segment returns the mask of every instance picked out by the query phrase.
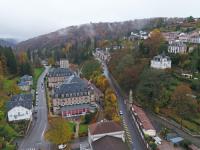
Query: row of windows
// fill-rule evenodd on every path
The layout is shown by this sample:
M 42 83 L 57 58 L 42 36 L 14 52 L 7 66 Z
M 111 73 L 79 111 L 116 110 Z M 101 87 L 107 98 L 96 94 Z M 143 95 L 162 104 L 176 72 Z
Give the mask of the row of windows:
M 61 94 L 61 99 L 62 98 L 66 97 L 70 97 L 75 96 L 75 97 L 80 96 L 86 96 L 90 95 L 90 92 L 76 92 L 78 93 L 73 93 L 67 94 L 69 93 L 65 94 Z M 58 94 L 55 94 L 56 99 L 57 98 L 60 97 Z

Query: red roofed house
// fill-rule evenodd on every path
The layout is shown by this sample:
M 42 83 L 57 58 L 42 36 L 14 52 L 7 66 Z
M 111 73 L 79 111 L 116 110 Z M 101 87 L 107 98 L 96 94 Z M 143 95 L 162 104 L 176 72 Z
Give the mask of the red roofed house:
M 135 105 L 133 105 L 132 108 L 133 113 L 139 125 L 142 129 L 144 134 L 154 137 L 152 136 L 156 136 L 156 131 L 149 119 L 146 115 L 142 108 Z

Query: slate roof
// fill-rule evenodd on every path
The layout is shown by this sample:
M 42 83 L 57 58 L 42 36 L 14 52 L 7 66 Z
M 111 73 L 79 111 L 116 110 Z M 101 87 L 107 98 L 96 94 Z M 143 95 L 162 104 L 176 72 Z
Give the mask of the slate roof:
M 65 79 L 64 84 L 69 84 L 76 83 L 87 84 L 87 82 L 79 77 L 75 75 L 70 76 L 66 81 Z
M 105 121 L 103 122 L 99 122 L 89 125 L 89 128 L 91 135 L 99 134 L 110 133 L 114 132 L 123 131 L 123 128 L 121 127 L 122 126 L 112 121 Z
M 29 83 L 28 82 L 20 81 L 22 82 L 18 83 L 18 86 L 29 86 Z
M 27 81 L 32 81 L 32 76 L 26 75 L 23 76 L 19 79 L 24 82 Z
M 129 149 L 127 145 L 119 138 L 110 136 L 105 136 L 101 138 L 93 142 L 92 141 L 92 146 L 93 150 L 127 150 Z
M 153 60 L 156 61 L 161 61 L 163 59 L 168 59 L 166 60 L 171 61 L 170 57 L 165 55 L 164 53 L 156 56 L 154 56 Z
M 84 96 L 88 95 L 88 93 L 91 89 L 86 81 L 74 75 L 72 76 L 62 84 L 57 87 L 54 88 L 54 92 L 53 96 L 54 98 L 57 97 L 62 97 L 62 95 L 65 97 L 73 97 Z
M 65 68 L 51 68 L 48 74 L 48 77 L 59 77 L 66 76 L 70 76 L 74 74 L 73 71 L 69 70 L 71 69 Z
M 26 108 L 28 109 L 32 109 L 32 94 L 17 94 L 19 95 L 14 95 L 7 103 L 7 107 L 8 111 L 17 106 L 21 106 Z
M 56 97 L 61 97 L 63 95 L 65 97 L 73 97 L 84 96 L 88 95 L 89 90 L 90 92 L 90 87 L 89 89 L 88 85 L 79 83 L 72 83 L 68 84 L 63 84 L 56 88 L 54 88 L 54 93 L 53 97 L 55 98 Z

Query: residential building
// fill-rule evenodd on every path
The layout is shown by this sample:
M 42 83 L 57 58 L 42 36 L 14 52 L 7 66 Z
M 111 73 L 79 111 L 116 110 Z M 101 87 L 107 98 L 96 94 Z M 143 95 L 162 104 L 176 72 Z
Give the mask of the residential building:
M 25 75 L 20 78 L 20 82 L 27 82 L 29 84 L 27 85 L 32 85 L 33 83 L 33 77 L 29 75 Z
M 154 57 L 151 61 L 151 68 L 160 69 L 164 69 L 171 68 L 171 61 L 170 57 L 169 57 L 164 54 L 160 54 L 162 55 L 158 55 Z
M 182 42 L 178 40 L 174 41 L 169 42 L 168 51 L 170 53 L 174 53 L 175 54 L 179 53 L 182 54 L 187 53 L 187 48 L 186 44 L 185 44 Z
M 148 135 L 153 137 L 156 136 L 156 131 L 149 119 L 146 115 L 142 108 L 138 106 L 134 105 L 132 107 L 133 116 L 134 115 L 138 124 L 145 135 Z
M 189 38 L 188 34 L 184 33 L 180 33 L 179 36 L 179 38 L 178 39 L 182 42 L 186 43 L 189 42 Z
M 169 41 L 173 41 L 178 39 L 180 33 L 178 32 L 163 32 L 162 34 L 165 39 L 165 40 L 169 42 Z
M 93 91 L 88 83 L 88 81 L 82 79 L 74 75 L 72 76 L 62 84 L 57 87 L 54 88 L 52 92 L 52 96 L 53 112 L 56 114 L 60 114 L 64 117 L 70 117 L 74 116 L 83 115 L 88 112 L 90 111 L 94 111 L 95 98 L 94 91 Z
M 69 61 L 66 59 L 61 59 L 60 62 L 60 68 L 69 68 Z
M 14 121 L 27 120 L 31 120 L 32 118 L 32 95 L 30 94 L 19 94 L 14 96 L 8 101 L 7 106 L 8 114 L 7 112 L 8 120 L 9 121 Z
M 61 84 L 67 79 L 74 74 L 70 69 L 64 68 L 52 68 L 48 71 L 50 72 L 47 74 L 48 82 L 48 86 L 49 88 L 53 88 L 60 85 Z
M 103 121 L 99 122 L 89 125 L 88 130 L 88 140 L 90 147 L 91 150 L 128 150 L 128 146 L 125 143 L 125 133 L 121 125 L 116 123 L 112 121 Z
M 111 57 L 110 53 L 109 52 L 107 48 L 107 50 L 99 49 L 101 48 L 96 48 L 94 53 L 93 54 L 94 56 L 102 61 L 106 62 L 110 62 L 109 61 Z
M 30 90 L 30 86 L 28 82 L 20 82 L 19 84 L 18 82 L 18 87 L 23 91 L 29 91 Z

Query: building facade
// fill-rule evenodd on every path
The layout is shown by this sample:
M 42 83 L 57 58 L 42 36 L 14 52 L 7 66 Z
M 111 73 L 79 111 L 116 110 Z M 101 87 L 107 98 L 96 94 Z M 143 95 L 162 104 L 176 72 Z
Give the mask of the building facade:
M 51 88 L 53 88 L 60 85 L 61 84 L 67 79 L 74 74 L 70 69 L 64 68 L 52 68 L 48 71 L 50 72 L 47 74 L 48 83 L 48 87 Z
M 52 92 L 52 96 L 53 112 L 56 114 L 60 114 L 64 117 L 69 117 L 77 115 L 81 115 L 87 113 L 89 109 L 91 112 L 92 110 L 90 106 L 95 104 L 95 97 L 94 92 L 91 88 L 87 81 L 79 78 L 80 77 L 74 76 L 72 76 L 62 84 L 57 87 L 54 88 Z
M 106 62 L 110 62 L 109 61 L 111 58 L 111 56 L 109 52 L 107 51 L 109 50 L 105 50 L 98 48 L 96 48 L 95 52 L 93 54 L 94 56 L 102 61 Z
M 61 59 L 60 62 L 60 68 L 69 68 L 69 61 L 66 59 Z
M 178 53 L 182 54 L 187 53 L 187 48 L 186 44 L 182 43 L 184 42 L 178 41 L 171 41 L 169 44 L 168 48 L 168 52 L 171 53 L 177 54 Z
M 27 85 L 32 85 L 33 83 L 33 77 L 28 75 L 25 75 L 20 78 L 20 82 L 27 82 L 29 84 Z
M 171 61 L 170 57 L 166 56 L 163 54 L 162 55 L 158 55 L 154 57 L 151 61 L 151 68 L 160 69 L 164 69 L 171 68 Z
M 143 112 L 142 108 L 135 105 L 133 105 L 132 108 L 133 115 L 134 115 L 138 124 L 139 125 L 141 130 L 143 131 L 144 135 L 152 136 L 152 137 L 156 136 L 156 131 L 149 119 L 146 115 L 144 111 Z
M 7 112 L 8 117 L 8 121 L 14 121 L 27 120 L 31 120 L 32 118 L 32 95 L 30 94 L 19 94 L 14 96 L 8 101 L 7 106 L 8 114 Z

